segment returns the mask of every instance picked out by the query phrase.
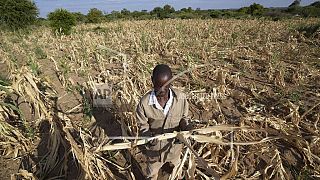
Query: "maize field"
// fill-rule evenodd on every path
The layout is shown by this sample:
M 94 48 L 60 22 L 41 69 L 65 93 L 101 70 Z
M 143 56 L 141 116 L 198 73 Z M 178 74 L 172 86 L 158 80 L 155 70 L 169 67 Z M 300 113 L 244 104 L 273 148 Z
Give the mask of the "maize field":
M 240 20 L 235 19 L 187 20 L 168 19 L 164 20 L 124 21 L 78 25 L 69 36 L 57 36 L 47 27 L 36 28 L 27 33 L 17 32 L 0 32 L 0 67 L 1 71 L 0 88 L 0 176 L 4 179 L 140 179 L 146 162 L 139 149 L 150 139 L 139 139 L 138 129 L 135 117 L 135 108 L 141 97 L 152 88 L 151 73 L 156 65 L 162 63 L 168 64 L 176 75 L 172 85 L 186 93 L 189 98 L 191 123 L 195 126 L 195 130 L 188 132 L 174 132 L 153 137 L 158 139 L 179 138 L 185 145 L 178 170 L 166 177 L 173 180 L 183 176 L 187 179 L 320 179 L 320 30 L 310 35 L 297 30 L 301 25 L 310 25 L 319 23 L 319 19 L 292 19 L 277 21 L 271 21 L 262 19 Z M 106 84 L 111 87 L 112 107 L 97 107 L 93 106 L 97 86 Z M 116 139 L 110 138 L 118 136 L 133 138 Z

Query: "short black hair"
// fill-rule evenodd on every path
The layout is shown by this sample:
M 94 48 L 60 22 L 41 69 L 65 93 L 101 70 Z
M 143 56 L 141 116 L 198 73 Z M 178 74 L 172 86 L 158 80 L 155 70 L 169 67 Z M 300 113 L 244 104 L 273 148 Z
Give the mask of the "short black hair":
M 158 79 L 159 77 L 166 76 L 172 77 L 172 73 L 171 69 L 168 65 L 164 64 L 160 64 L 158 65 L 153 69 L 152 78 L 154 79 Z

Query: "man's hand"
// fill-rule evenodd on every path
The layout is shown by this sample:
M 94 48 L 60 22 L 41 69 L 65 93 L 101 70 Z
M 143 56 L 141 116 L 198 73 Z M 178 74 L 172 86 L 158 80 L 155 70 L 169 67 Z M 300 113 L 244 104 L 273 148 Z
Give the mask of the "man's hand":
M 156 146 L 158 144 L 159 140 L 158 139 L 154 139 L 150 141 L 147 143 L 151 146 Z
M 188 124 L 186 119 L 181 119 L 180 124 L 179 122 L 179 127 L 180 131 L 189 131 L 194 129 L 192 125 L 193 124 L 188 123 L 190 124 Z

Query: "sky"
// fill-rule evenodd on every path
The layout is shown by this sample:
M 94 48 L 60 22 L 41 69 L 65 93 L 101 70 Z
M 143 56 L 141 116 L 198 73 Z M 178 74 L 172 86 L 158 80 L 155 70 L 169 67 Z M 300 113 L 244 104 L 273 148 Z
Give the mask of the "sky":
M 105 13 L 109 13 L 114 10 L 118 11 L 125 8 L 131 11 L 138 10 L 138 11 L 145 10 L 151 10 L 155 7 L 159 6 L 161 7 L 167 4 L 171 5 L 177 10 L 186 7 L 191 7 L 194 9 L 198 8 L 203 9 L 221 9 L 238 8 L 251 5 L 255 2 L 260 4 L 266 7 L 286 7 L 291 4 L 294 0 L 34 0 L 40 12 L 40 17 L 46 17 L 48 13 L 54 11 L 55 9 L 62 8 L 66 9 L 72 12 L 80 12 L 87 15 L 88 10 L 92 8 L 97 8 L 105 12 Z M 303 5 L 308 5 L 317 0 L 302 0 L 301 3 Z

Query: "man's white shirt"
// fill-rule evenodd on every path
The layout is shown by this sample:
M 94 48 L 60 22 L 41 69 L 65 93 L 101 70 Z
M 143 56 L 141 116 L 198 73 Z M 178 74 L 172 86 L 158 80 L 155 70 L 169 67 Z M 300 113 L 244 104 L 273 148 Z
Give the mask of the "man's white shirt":
M 155 105 L 155 107 L 163 112 L 165 116 L 168 114 L 169 110 L 172 105 L 173 101 L 173 94 L 171 89 L 169 87 L 169 98 L 164 108 L 160 105 L 158 101 L 154 90 L 152 91 L 150 96 L 148 105 Z

